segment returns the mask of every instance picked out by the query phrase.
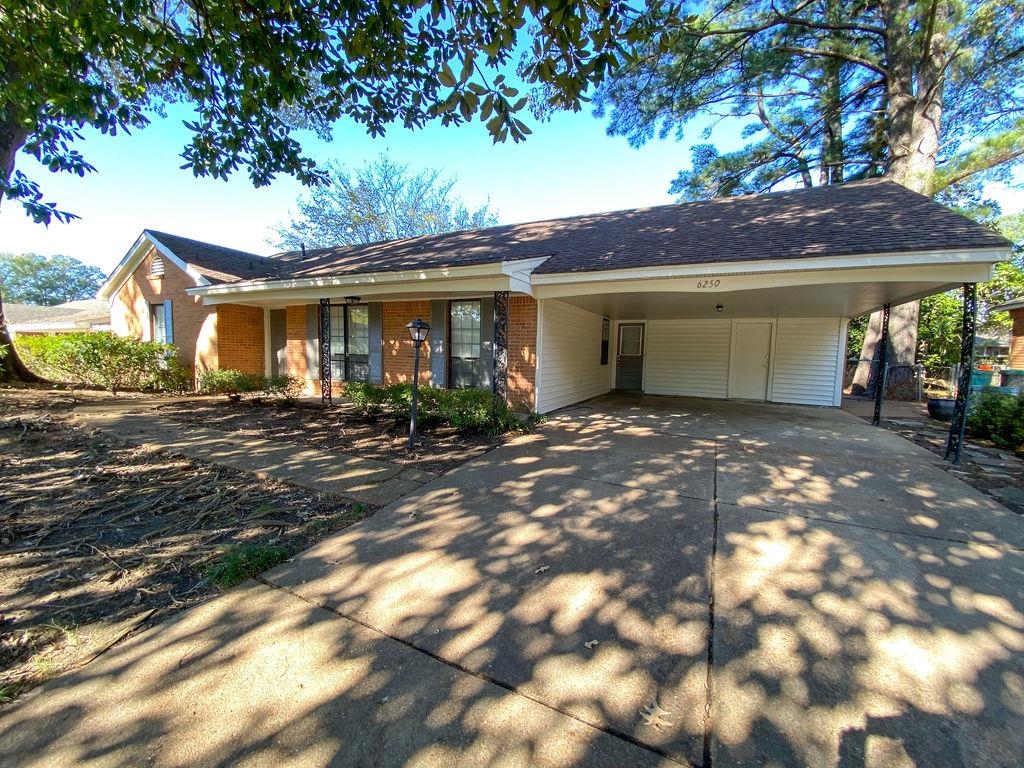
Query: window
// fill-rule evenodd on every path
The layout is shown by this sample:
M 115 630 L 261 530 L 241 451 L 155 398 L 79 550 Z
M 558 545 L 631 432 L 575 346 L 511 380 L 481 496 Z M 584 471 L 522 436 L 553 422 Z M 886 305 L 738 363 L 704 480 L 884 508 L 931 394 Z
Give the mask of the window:
M 330 327 L 332 378 L 336 380 L 355 381 L 368 381 L 370 377 L 369 362 L 369 314 L 367 305 L 331 305 L 330 310 Z
M 165 303 L 167 304 L 162 303 L 150 305 L 151 335 L 151 340 L 162 343 L 172 343 L 171 334 L 168 321 L 170 318 L 170 302 Z
M 609 360 L 610 323 L 610 319 L 604 318 L 602 320 L 602 331 L 600 353 L 600 365 L 607 365 Z
M 481 341 L 481 301 L 451 301 L 450 306 L 449 341 L 450 382 L 453 388 L 470 388 L 480 386 L 483 379 L 482 363 L 480 359 Z

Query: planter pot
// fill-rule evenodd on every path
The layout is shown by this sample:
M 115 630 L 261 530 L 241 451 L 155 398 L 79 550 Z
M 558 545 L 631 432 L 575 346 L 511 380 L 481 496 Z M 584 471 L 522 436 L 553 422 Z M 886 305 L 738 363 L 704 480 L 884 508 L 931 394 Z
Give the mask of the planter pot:
M 927 408 L 930 417 L 937 420 L 946 421 L 951 421 L 955 406 L 955 399 L 949 398 L 929 398 L 927 402 Z

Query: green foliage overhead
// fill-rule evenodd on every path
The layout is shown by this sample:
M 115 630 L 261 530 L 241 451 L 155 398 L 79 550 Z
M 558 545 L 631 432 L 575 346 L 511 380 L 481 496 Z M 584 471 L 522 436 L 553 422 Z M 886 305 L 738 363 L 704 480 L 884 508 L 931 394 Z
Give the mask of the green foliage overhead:
M 99 387 L 113 392 L 146 389 L 178 392 L 192 389 L 192 375 L 179 363 L 175 346 L 156 342 L 145 342 L 107 332 L 84 332 L 45 336 L 19 336 L 15 342 L 20 357 L 31 370 L 47 379 L 79 386 Z
M 167 3 L 137 0 L 24 0 L 0 3 L 0 193 L 20 201 L 38 222 L 71 217 L 43 197 L 36 181 L 13 169 L 14 152 L 21 148 L 51 170 L 83 174 L 94 169 L 74 147 L 85 125 L 108 134 L 144 127 L 168 100 L 194 105 L 196 117 L 186 124 L 193 136 L 182 152 L 184 166 L 199 176 L 222 178 L 242 169 L 258 187 L 284 172 L 308 184 L 325 179 L 293 135 L 296 129 L 313 128 L 325 135 L 333 122 L 346 117 L 378 136 L 393 124 L 415 129 L 433 120 L 455 125 L 479 117 L 496 141 L 523 139 L 530 131 L 518 115 L 527 102 L 513 81 L 514 58 L 529 50 L 530 62 L 520 72 L 523 83 L 546 85 L 552 106 L 578 108 L 589 86 L 601 83 L 631 44 L 652 34 L 638 10 L 625 0 L 496 0 L 393 0 L 386 2 L 299 0 L 265 3 L 183 0 Z
M 331 182 L 315 187 L 298 201 L 299 215 L 277 229 L 279 237 L 277 246 L 297 251 L 302 245 L 311 248 L 368 243 L 469 229 L 477 229 L 497 225 L 497 218 L 486 204 L 472 212 L 452 194 L 455 180 L 443 178 L 440 171 L 428 169 L 412 173 L 408 166 L 395 164 L 384 155 L 351 173 L 342 166 L 328 163 L 325 168 L 330 173 Z
M 2 253 L 0 257 L 0 287 L 7 302 L 50 306 L 72 301 L 94 298 L 105 277 L 101 270 L 64 254 L 47 257 L 36 254 L 16 254 Z
M 885 174 L 927 194 L 983 176 L 997 178 L 1024 155 L 1024 5 L 1000 0 L 881 0 L 867 4 L 837 0 L 713 0 L 701 6 L 697 18 L 667 18 L 663 25 L 671 33 L 650 41 L 601 87 L 595 101 L 598 115 L 608 117 L 608 130 L 638 146 L 656 137 L 689 138 L 686 128 L 698 118 L 713 122 L 693 148 L 692 167 L 680 173 L 670 189 L 686 200 L 764 191 L 781 184 L 815 185 Z M 743 125 L 743 147 L 723 152 L 713 141 L 712 129 L 719 122 Z

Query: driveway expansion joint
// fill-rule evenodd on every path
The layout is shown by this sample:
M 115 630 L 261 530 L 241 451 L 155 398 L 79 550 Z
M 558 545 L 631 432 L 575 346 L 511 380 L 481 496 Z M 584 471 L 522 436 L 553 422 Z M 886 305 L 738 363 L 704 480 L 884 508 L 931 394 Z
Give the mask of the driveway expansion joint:
M 349 621 L 459 672 L 497 686 L 513 694 L 586 726 L 628 743 L 686 768 L 693 768 L 688 761 L 682 762 L 669 752 L 644 742 L 629 734 L 607 725 L 590 722 L 572 713 L 526 693 L 505 681 L 468 668 L 418 645 L 414 642 L 391 634 L 355 616 L 338 610 L 328 604 L 311 600 L 288 588 L 277 584 L 261 576 L 254 576 L 254 581 L 295 598 L 307 605 L 322 609 L 342 619 Z M 706 762 L 703 768 L 711 768 Z

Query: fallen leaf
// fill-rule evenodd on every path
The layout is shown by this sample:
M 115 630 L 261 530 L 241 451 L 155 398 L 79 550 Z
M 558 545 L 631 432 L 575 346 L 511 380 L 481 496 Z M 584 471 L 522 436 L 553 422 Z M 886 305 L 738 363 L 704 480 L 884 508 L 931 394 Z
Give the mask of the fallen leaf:
M 545 571 L 549 570 L 550 566 L 541 566 L 534 571 L 535 575 L 538 574 L 544 573 Z
M 658 730 L 662 730 L 662 726 L 669 725 L 673 723 L 665 717 L 671 713 L 661 708 L 656 699 L 652 700 L 641 713 L 644 719 L 644 724 L 652 726 Z
M 588 649 L 592 649 L 598 645 L 600 641 L 595 639 L 596 640 L 591 640 L 584 643 L 584 646 Z

